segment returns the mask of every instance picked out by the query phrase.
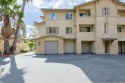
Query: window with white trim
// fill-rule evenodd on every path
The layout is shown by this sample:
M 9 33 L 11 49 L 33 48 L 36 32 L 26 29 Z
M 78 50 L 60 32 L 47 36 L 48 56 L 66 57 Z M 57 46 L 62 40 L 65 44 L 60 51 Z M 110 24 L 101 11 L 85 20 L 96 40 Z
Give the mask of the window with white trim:
M 66 34 L 72 34 L 72 27 L 66 27 Z
M 72 19 L 73 17 L 72 13 L 66 13 L 66 19 Z
M 59 32 L 59 28 L 57 27 L 47 27 L 46 29 L 46 33 L 49 34 L 58 34 Z
M 56 13 L 50 13 L 49 18 L 51 20 L 56 20 Z
M 121 29 L 121 27 L 117 27 L 117 32 L 122 32 Z
M 110 11 L 109 8 L 105 7 L 103 9 L 103 16 L 109 16 L 110 15 Z

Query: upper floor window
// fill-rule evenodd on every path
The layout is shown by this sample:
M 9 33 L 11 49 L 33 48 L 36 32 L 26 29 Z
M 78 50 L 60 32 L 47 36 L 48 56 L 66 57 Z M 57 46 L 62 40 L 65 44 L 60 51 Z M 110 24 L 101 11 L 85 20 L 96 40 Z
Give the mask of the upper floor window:
M 117 32 L 121 32 L 121 27 L 117 27 Z
M 72 32 L 72 27 L 66 27 L 66 34 L 71 34 Z
M 49 19 L 52 20 L 56 20 L 56 13 L 50 13 Z
M 66 19 L 72 19 L 73 16 L 72 13 L 66 13 Z
M 104 8 L 103 9 L 103 14 L 104 16 L 108 16 L 110 12 L 109 10 L 110 9 L 106 7 Z
M 90 27 L 80 27 L 80 32 L 90 32 Z
M 58 34 L 59 32 L 59 28 L 57 27 L 47 27 L 47 31 L 46 29 L 47 33 L 48 34 Z

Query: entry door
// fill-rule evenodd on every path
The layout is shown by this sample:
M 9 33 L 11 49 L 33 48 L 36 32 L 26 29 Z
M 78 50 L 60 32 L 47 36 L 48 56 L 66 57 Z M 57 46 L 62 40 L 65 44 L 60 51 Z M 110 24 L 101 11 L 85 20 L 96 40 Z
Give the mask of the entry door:
M 91 42 L 82 42 L 82 53 L 88 54 L 91 53 Z
M 122 52 L 122 42 L 119 42 L 118 45 L 119 54 L 123 53 Z
M 110 53 L 110 43 L 111 42 L 107 41 L 105 43 L 105 53 Z
M 64 53 L 75 53 L 75 42 L 73 41 L 65 41 L 64 44 Z
M 45 53 L 48 54 L 58 54 L 58 42 L 45 42 Z

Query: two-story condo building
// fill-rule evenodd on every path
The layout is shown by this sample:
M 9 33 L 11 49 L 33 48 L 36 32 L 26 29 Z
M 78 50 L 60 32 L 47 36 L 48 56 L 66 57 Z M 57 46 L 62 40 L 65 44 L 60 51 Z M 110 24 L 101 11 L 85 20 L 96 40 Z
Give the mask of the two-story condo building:
M 42 9 L 43 14 L 44 14 L 41 18 L 43 21 L 39 23 L 35 23 L 35 24 L 38 28 L 38 38 L 34 39 L 33 39 L 36 43 L 36 53 L 39 54 L 56 54 L 73 53 L 82 54 L 86 53 L 103 54 L 112 54 L 125 53 L 125 3 L 121 2 L 118 0 L 92 0 L 94 1 L 87 2 L 76 6 L 72 9 Z

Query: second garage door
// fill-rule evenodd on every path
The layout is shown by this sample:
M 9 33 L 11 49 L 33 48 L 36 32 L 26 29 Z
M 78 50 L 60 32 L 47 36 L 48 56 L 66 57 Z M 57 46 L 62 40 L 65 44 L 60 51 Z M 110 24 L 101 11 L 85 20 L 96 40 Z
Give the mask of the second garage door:
M 75 53 L 75 42 L 73 41 L 65 41 L 64 44 L 64 53 Z
M 91 53 L 91 42 L 82 42 L 82 53 L 88 54 Z
M 48 54 L 58 54 L 58 42 L 45 42 L 45 53 Z

